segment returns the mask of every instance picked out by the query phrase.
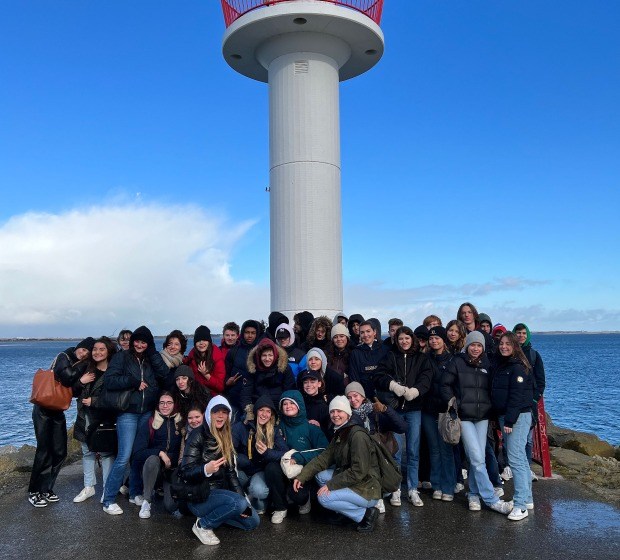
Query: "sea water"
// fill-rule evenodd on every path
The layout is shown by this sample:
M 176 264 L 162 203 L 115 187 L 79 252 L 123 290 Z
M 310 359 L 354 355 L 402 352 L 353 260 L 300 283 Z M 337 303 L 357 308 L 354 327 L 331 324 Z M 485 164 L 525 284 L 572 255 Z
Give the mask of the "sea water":
M 546 376 L 545 405 L 555 424 L 565 427 L 594 433 L 603 439 L 615 445 L 620 445 L 620 425 L 617 414 L 620 409 L 620 369 L 615 361 L 620 354 L 620 334 L 536 334 L 532 336 L 533 347 L 539 351 L 544 361 Z M 31 417 L 32 405 L 28 402 L 33 375 L 38 368 L 48 368 L 56 355 L 63 350 L 78 343 L 69 341 L 19 341 L 0 343 L 0 408 L 3 412 L 4 421 L 0 425 L 0 446 L 30 444 L 35 443 Z M 68 426 L 74 422 L 76 411 L 74 403 L 66 413 Z M 162 341 L 158 338 L 156 346 L 161 347 Z

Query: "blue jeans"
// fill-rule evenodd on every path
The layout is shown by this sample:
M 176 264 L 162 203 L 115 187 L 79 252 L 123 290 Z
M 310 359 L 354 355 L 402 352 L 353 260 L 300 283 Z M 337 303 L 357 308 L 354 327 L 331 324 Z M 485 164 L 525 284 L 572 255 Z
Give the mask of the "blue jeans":
M 349 488 L 330 491 L 327 495 L 319 495 L 318 500 L 320 505 L 326 508 L 341 514 L 359 523 L 363 518 L 368 508 L 372 508 L 377 504 L 378 500 L 367 500 Z M 315 477 L 316 482 L 322 487 L 333 477 L 334 472 L 333 468 L 319 472 Z
M 401 464 L 403 444 L 403 438 L 406 442 L 407 485 L 409 490 L 417 490 L 418 484 L 419 452 L 420 444 L 421 423 L 422 411 L 416 411 L 404 412 L 398 411 L 400 415 L 404 418 L 407 424 L 407 428 L 405 434 L 394 434 L 399 444 L 399 449 L 395 455 L 395 459 L 398 464 Z
M 269 488 L 266 483 L 264 471 L 260 471 L 249 477 L 243 471 L 239 470 L 237 475 L 242 486 L 247 493 L 253 507 L 258 511 L 265 511 L 267 507 L 267 500 L 269 496 Z
M 206 502 L 198 503 L 189 503 L 187 504 L 190 511 L 199 518 L 199 524 L 201 528 L 208 529 L 215 529 L 221 525 L 225 524 L 245 530 L 253 530 L 259 525 L 260 521 L 258 515 L 254 509 L 252 509 L 252 516 L 243 519 L 241 515 L 248 507 L 248 503 L 246 499 L 235 492 L 221 489 L 212 489 Z
M 97 453 L 95 452 L 89 451 L 87 444 L 81 443 L 83 455 L 83 459 L 84 487 L 94 487 L 97 483 L 95 470 L 96 458 Z M 105 490 L 105 485 L 114 461 L 114 456 L 109 453 L 100 453 L 102 469 L 103 487 Z
M 531 412 L 520 413 L 511 433 L 505 434 L 508 457 L 513 476 L 514 490 L 514 495 L 513 499 L 515 508 L 526 509 L 526 503 L 533 503 L 532 488 L 532 483 L 529 464 L 526 451 L 527 440 L 531 425 Z M 500 425 L 504 429 L 504 417 L 499 417 Z
M 480 420 L 476 422 L 461 420 L 461 438 L 470 464 L 469 477 L 469 496 L 473 497 L 480 496 L 487 506 L 490 506 L 500 500 L 494 493 L 494 489 L 487 473 L 485 461 L 485 451 L 487 438 L 488 420 Z
M 123 413 L 118 416 L 117 421 L 118 452 L 105 485 L 105 490 L 103 500 L 104 506 L 108 506 L 115 502 L 117 494 L 124 480 L 127 467 L 130 461 L 134 442 L 136 434 L 140 427 L 147 423 L 153 412 L 146 412 L 141 414 L 133 413 Z M 134 497 L 142 492 L 142 483 L 141 478 L 135 481 L 135 477 L 130 475 L 130 496 Z
M 438 426 L 438 416 L 435 414 L 422 413 L 422 426 L 424 430 L 429 450 L 430 460 L 430 481 L 434 490 L 439 490 L 444 494 L 453 495 L 456 482 L 454 458 L 453 446 L 445 442 L 439 433 Z

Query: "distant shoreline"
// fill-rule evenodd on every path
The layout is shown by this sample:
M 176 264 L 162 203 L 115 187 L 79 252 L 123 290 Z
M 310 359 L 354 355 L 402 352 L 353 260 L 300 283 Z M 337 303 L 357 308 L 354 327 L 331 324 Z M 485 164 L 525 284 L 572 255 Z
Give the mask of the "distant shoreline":
M 81 340 L 84 337 L 5 337 L 7 338 L 0 337 L 0 343 L 5 342 L 56 342 Z M 609 335 L 611 334 L 616 335 L 620 334 L 620 331 L 532 331 L 532 334 L 537 335 Z M 154 335 L 156 336 L 154 338 L 163 339 L 168 335 Z M 212 336 L 220 338 L 223 335 L 214 333 Z M 191 338 L 191 333 L 186 337 Z

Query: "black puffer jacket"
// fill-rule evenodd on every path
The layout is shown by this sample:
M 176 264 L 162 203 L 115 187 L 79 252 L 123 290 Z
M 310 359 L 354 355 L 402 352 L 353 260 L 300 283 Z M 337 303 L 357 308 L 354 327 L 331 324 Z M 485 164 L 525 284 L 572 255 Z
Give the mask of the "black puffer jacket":
M 431 387 L 425 397 L 423 404 L 423 411 L 429 414 L 435 415 L 446 411 L 446 406 L 442 398 L 441 391 L 441 386 L 448 366 L 455 356 L 448 351 L 438 355 L 432 353 L 427 355 L 433 372 Z
M 499 357 L 492 369 L 492 388 L 491 393 L 494 412 L 499 416 L 505 416 L 505 426 L 512 427 L 517 420 L 521 412 L 531 412 L 534 395 L 534 381 L 533 374 L 515 357 L 505 358 Z
M 58 380 L 63 385 L 67 387 L 72 387 L 78 382 L 80 378 L 85 372 L 88 365 L 88 361 L 78 361 L 78 360 L 75 354 L 75 348 L 71 347 L 60 353 L 55 360 L 53 370 Z
M 245 496 L 236 474 L 235 465 L 227 464 L 208 478 L 204 470 L 205 465 L 211 461 L 220 459 L 222 455 L 217 448 L 217 443 L 206 422 L 201 427 L 192 430 L 185 444 L 183 457 L 180 469 L 180 476 L 190 484 L 208 484 L 210 489 L 223 489 L 232 491 Z
M 492 408 L 490 393 L 490 369 L 488 357 L 483 352 L 481 361 L 479 365 L 472 364 L 466 354 L 456 354 L 447 368 L 442 382 L 441 393 L 445 407 L 453 396 L 456 396 L 460 420 L 475 421 L 488 419 Z
M 427 356 L 419 352 L 404 353 L 399 351 L 389 351 L 386 356 L 381 362 L 373 378 L 376 388 L 382 392 L 380 400 L 386 404 L 405 412 L 421 410 L 423 398 L 430 388 L 432 379 L 432 370 Z M 408 402 L 404 397 L 398 397 L 389 390 L 390 381 L 394 381 L 409 388 L 416 388 L 419 392 L 419 396 Z

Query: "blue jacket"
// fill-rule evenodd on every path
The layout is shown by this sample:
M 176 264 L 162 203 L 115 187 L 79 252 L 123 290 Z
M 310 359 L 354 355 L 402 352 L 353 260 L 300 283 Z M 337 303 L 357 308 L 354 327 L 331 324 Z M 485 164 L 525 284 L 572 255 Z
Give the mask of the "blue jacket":
M 372 380 L 380 362 L 387 354 L 388 348 L 380 342 L 375 341 L 371 347 L 365 344 L 361 344 L 357 346 L 352 350 L 349 363 L 349 382 L 356 381 L 362 384 L 365 391 L 366 397 L 372 400 L 375 395 L 375 387 Z

